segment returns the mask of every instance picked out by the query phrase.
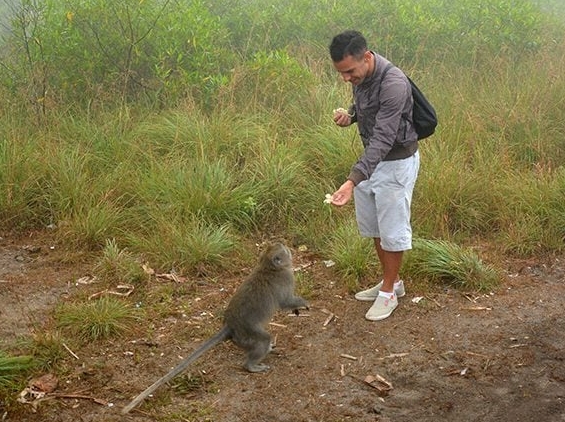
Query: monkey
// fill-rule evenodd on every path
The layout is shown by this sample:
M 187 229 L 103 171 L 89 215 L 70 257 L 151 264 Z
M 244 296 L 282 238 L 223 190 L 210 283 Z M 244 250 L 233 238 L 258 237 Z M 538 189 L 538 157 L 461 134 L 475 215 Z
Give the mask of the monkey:
M 268 371 L 269 367 L 261 362 L 272 349 L 271 337 L 265 327 L 277 310 L 291 310 L 298 315 L 300 309 L 309 309 L 308 303 L 304 298 L 295 295 L 294 290 L 295 279 L 292 264 L 292 255 L 290 249 L 282 243 L 275 243 L 268 246 L 266 250 L 260 255 L 258 263 L 251 273 L 237 289 L 224 312 L 223 326 L 220 330 L 201 345 L 189 356 L 184 359 L 168 373 L 156 381 L 134 399 L 122 410 L 122 414 L 126 414 L 162 385 L 168 382 L 185 370 L 188 366 L 209 350 L 221 342 L 230 340 L 247 354 L 243 367 L 248 371 L 253 373 Z

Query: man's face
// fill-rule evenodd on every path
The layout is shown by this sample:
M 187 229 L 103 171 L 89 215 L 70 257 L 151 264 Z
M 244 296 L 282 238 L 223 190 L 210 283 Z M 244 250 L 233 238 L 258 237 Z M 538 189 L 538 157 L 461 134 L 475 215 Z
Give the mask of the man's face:
M 345 56 L 340 62 L 333 62 L 334 68 L 338 71 L 345 82 L 349 82 L 355 86 L 361 84 L 366 77 L 369 76 L 372 69 L 372 54 L 367 50 L 360 60 L 350 55 Z

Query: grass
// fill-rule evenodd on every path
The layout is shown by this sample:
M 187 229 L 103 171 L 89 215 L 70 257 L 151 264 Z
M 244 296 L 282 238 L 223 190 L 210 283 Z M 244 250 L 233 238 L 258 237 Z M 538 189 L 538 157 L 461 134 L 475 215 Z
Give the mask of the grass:
M 94 273 L 104 280 L 113 282 L 115 284 L 124 284 L 124 283 L 136 285 L 144 282 L 148 280 L 148 275 L 144 270 L 140 261 L 137 257 L 126 249 L 119 248 L 116 239 L 107 239 L 106 244 L 99 259 L 94 268 Z
M 198 61 L 190 74 L 199 83 L 173 82 L 174 70 L 158 84 L 160 100 L 125 103 L 113 97 L 113 87 L 100 85 L 92 98 L 69 85 L 51 88 L 61 97 L 46 104 L 46 115 L 27 114 L 28 87 L 12 85 L 10 80 L 27 82 L 24 74 L 0 80 L 0 95 L 5 99 L 0 106 L 0 227 L 37 230 L 54 222 L 60 246 L 96 253 L 95 273 L 108 284 L 152 285 L 139 263 L 214 283 L 226 272 L 247 265 L 255 244 L 266 238 L 283 237 L 293 246 L 305 244 L 312 252 L 336 263 L 332 269 L 347 290 L 358 290 L 359 282 L 379 271 L 373 244 L 358 235 L 352 205 L 339 209 L 322 204 L 324 195 L 339 187 L 362 150 L 356 128 L 337 128 L 331 120 L 331 110 L 350 103 L 350 87 L 339 80 L 327 56 L 328 34 L 353 23 L 369 35 L 372 44 L 410 73 L 435 106 L 441 122 L 435 135 L 421 143 L 422 165 L 413 200 L 414 249 L 405 255 L 403 276 L 464 290 L 490 291 L 503 282 L 502 270 L 483 261 L 473 246 L 483 242 L 502 255 L 522 257 L 565 252 L 565 157 L 564 138 L 565 46 L 561 26 L 546 29 L 533 39 L 541 47 L 526 50 L 506 44 L 512 28 L 481 27 L 486 33 L 464 32 L 450 11 L 457 9 L 471 13 L 470 25 L 480 9 L 470 0 L 451 2 L 407 2 L 377 27 L 361 5 L 334 4 L 337 14 L 287 13 L 280 7 L 276 34 L 264 2 L 256 2 L 261 20 L 254 23 L 255 39 L 231 41 L 246 44 L 225 75 L 198 75 Z M 68 356 L 64 341 L 95 342 L 126 334 L 148 320 L 126 300 L 106 296 L 86 303 L 75 297 L 55 311 L 56 331 L 34 334 L 25 349 L 31 357 L 0 354 L 0 389 L 21 381 L 31 367 L 53 370 Z M 136 299 L 155 318 L 176 316 L 184 296 L 193 294 L 193 284 L 153 286 Z M 193 402 L 173 414 L 155 416 L 160 420 L 207 420 L 214 410 Z M 297 273 L 297 293 L 309 298 L 323 293 L 313 292 L 317 282 L 306 272 Z M 191 393 L 207 387 L 202 377 L 179 378 L 178 390 Z M 64 89 L 70 87 L 88 100 L 88 107 L 65 102 Z M 294 30 L 295 19 L 304 19 L 299 44 Z M 207 70 L 223 54 L 206 54 Z M 429 3 L 446 5 L 434 15 L 425 7 Z M 151 404 L 170 401 L 170 393 L 162 392 Z M 521 7 L 515 6 L 511 15 L 520 18 Z M 238 20 L 226 13 L 229 26 Z M 527 38 L 518 30 L 517 44 Z M 167 98 L 169 83 L 177 89 Z M 515 22 L 536 22 L 533 16 Z M 234 24 L 236 32 L 249 29 Z M 222 40 L 210 35 L 218 47 Z M 262 24 L 269 34 L 260 34 Z
M 205 222 L 196 216 L 185 219 L 164 214 L 155 216 L 148 224 L 152 229 L 145 233 L 131 234 L 129 241 L 134 249 L 142 251 L 155 267 L 167 270 L 174 269 L 178 271 L 199 273 L 208 269 L 221 268 L 236 246 L 237 239 L 229 225 L 219 225 Z
M 0 350 L 0 389 L 13 388 L 25 375 L 29 369 L 33 368 L 35 364 L 32 356 L 11 356 L 5 352 Z
M 195 375 L 189 373 L 176 377 L 174 381 L 172 388 L 177 394 L 182 394 L 184 395 L 200 391 L 209 391 L 212 385 L 208 379 L 203 375 L 199 374 Z
M 98 270 L 108 277 L 137 279 L 131 257 L 144 257 L 152 267 L 182 271 L 198 275 L 222 270 L 229 259 L 245 255 L 239 249 L 265 235 L 282 237 L 328 253 L 337 264 L 335 268 L 351 287 L 370 270 L 375 253 L 357 237 L 351 208 L 328 211 L 321 199 L 341 184 L 362 150 L 356 128 L 338 129 L 331 120 L 331 110 L 351 101 L 350 87 L 339 80 L 327 56 L 325 40 L 336 23 L 312 36 L 317 24 L 309 21 L 300 45 L 292 38 L 285 48 L 271 48 L 269 53 L 247 46 L 240 62 L 234 59 L 229 74 L 203 78 L 202 84 L 218 84 L 196 94 L 196 87 L 187 87 L 187 95 L 167 105 L 164 81 L 161 107 L 147 108 L 148 102 L 126 104 L 111 98 L 111 87 L 99 97 L 109 100 L 82 110 L 79 104 L 50 104 L 39 124 L 24 112 L 28 98 L 17 98 L 9 86 L 0 84 L 1 95 L 7 98 L 0 110 L 0 224 L 12 227 L 44 227 L 54 222 L 62 244 L 104 254 Z M 422 165 L 414 196 L 413 219 L 415 231 L 424 238 L 451 239 L 462 245 L 478 240 L 489 242 L 504 253 L 518 256 L 565 251 L 565 211 L 562 199 L 565 126 L 562 119 L 564 83 L 565 43 L 555 28 L 531 32 L 541 17 L 527 5 L 511 10 L 515 21 L 496 37 L 489 33 L 463 37 L 461 29 L 478 10 L 471 2 L 461 0 L 458 7 L 445 7 L 443 25 L 438 25 L 436 3 L 407 3 L 398 17 L 405 30 L 424 25 L 436 53 L 415 57 L 390 56 L 416 79 L 438 111 L 440 123 L 436 134 L 421 143 Z M 391 36 L 382 39 L 384 51 L 399 42 L 400 51 L 429 52 L 429 44 L 407 45 Z M 511 31 L 527 35 L 537 47 L 525 51 Z M 108 256 L 110 238 L 127 254 Z M 485 48 L 480 58 L 469 56 L 467 49 L 480 52 L 481 42 Z M 369 28 L 371 42 L 380 38 Z M 461 45 L 452 44 L 455 33 Z M 283 41 L 284 31 L 275 38 Z
M 43 370 L 50 370 L 55 367 L 68 356 L 68 352 L 65 348 L 65 339 L 59 331 L 46 331 L 42 330 L 36 332 L 28 339 L 24 340 L 24 346 L 33 357 L 37 363 L 37 366 Z
M 339 227 L 332 233 L 328 237 L 326 246 L 323 252 L 325 257 L 335 262 L 335 269 L 340 278 L 349 291 L 353 291 L 358 290 L 360 279 L 374 270 L 377 261 L 376 254 L 372 241 L 359 236 L 357 226 L 353 220 L 350 220 Z
M 432 282 L 439 282 L 455 288 L 470 291 L 489 291 L 499 285 L 503 279 L 501 272 L 494 267 L 484 263 L 474 251 L 451 242 L 438 240 L 415 239 L 413 243 L 413 250 L 408 253 L 402 270 L 413 279 L 426 279 Z
M 123 301 L 110 296 L 104 296 L 99 299 L 90 302 L 82 303 L 68 303 L 61 306 L 56 313 L 56 319 L 58 327 L 62 329 L 67 330 L 83 342 L 87 342 L 101 340 L 120 335 L 133 328 L 134 324 L 140 319 L 139 310 L 133 308 Z

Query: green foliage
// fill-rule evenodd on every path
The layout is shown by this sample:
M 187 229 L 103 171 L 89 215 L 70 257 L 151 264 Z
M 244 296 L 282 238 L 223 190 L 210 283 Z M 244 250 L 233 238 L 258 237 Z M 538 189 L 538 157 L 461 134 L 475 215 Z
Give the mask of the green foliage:
M 563 116 L 565 49 L 560 23 L 551 15 L 558 5 L 533 1 L 493 0 L 348 2 L 238 2 L 161 0 L 154 2 L 91 0 L 67 2 L 27 1 L 10 8 L 13 23 L 0 52 L 0 184 L 0 223 L 10 228 L 56 226 L 60 241 L 82 249 L 104 250 L 100 272 L 110 277 L 129 278 L 134 256 L 146 256 L 152 266 L 199 272 L 219 267 L 247 240 L 265 232 L 321 249 L 337 241 L 333 256 L 347 278 L 356 281 L 374 260 L 372 248 L 354 245 L 350 256 L 345 252 L 358 236 L 353 226 L 341 234 L 352 218 L 352 207 L 337 209 L 323 205 L 323 197 L 341 184 L 362 150 L 356 128 L 336 128 L 331 119 L 332 109 L 349 105 L 351 88 L 340 81 L 327 56 L 327 45 L 335 32 L 354 27 L 366 33 L 371 46 L 397 62 L 416 79 L 438 110 L 441 124 L 436 135 L 421 144 L 422 165 L 413 203 L 414 230 L 419 236 L 468 242 L 470 238 L 490 241 L 507 253 L 523 255 L 565 250 L 562 202 L 565 123 Z M 105 242 L 115 238 L 115 250 Z
M 68 356 L 68 351 L 64 348 L 65 340 L 59 331 L 38 331 L 28 340 L 24 342 L 25 347 L 33 357 L 37 363 L 37 366 L 44 370 L 49 370 L 57 365 L 61 361 Z
M 237 3 L 214 0 L 208 0 L 212 12 L 223 17 L 222 21 L 231 33 L 234 47 L 248 57 L 258 51 L 278 49 L 291 45 L 321 45 L 324 52 L 333 35 L 345 29 L 357 29 L 363 32 L 377 49 L 399 62 L 421 64 L 439 59 L 480 60 L 482 54 L 510 52 L 518 58 L 522 53 L 539 48 L 542 42 L 540 32 L 549 19 L 534 2 L 517 0 L 409 0 L 381 0 L 370 2 L 355 0 L 344 2 L 329 0 L 306 2 L 299 0 L 280 2 L 252 0 Z
M 14 12 L 12 26 L 14 30 L 8 44 L 14 53 L 6 57 L 5 69 L 27 77 L 22 80 L 10 80 L 14 89 L 26 91 L 31 101 L 36 101 L 44 108 L 46 104 L 69 100 L 83 104 L 141 99 L 147 96 L 152 101 L 160 100 L 161 93 L 165 90 L 169 98 L 178 98 L 191 90 L 198 92 L 197 84 L 201 84 L 216 74 L 226 65 L 229 53 L 220 49 L 225 35 L 217 19 L 211 16 L 200 0 L 186 1 L 165 0 L 150 2 L 127 0 L 112 1 L 104 0 L 58 1 L 46 0 L 39 2 L 26 0 Z
M 41 178 L 44 171 L 39 160 L 38 152 L 34 150 L 35 144 L 33 140 L 26 140 L 15 134 L 8 133 L 3 135 L 0 128 L 0 225 L 7 226 L 12 224 L 22 227 L 29 227 L 36 224 L 39 216 L 37 207 L 41 193 Z M 2 121 L 6 126 L 9 122 Z M 21 159 L 26 156 L 26 160 Z
M 322 252 L 325 257 L 335 262 L 335 269 L 349 290 L 353 291 L 357 289 L 359 279 L 371 272 L 377 261 L 374 245 L 368 239 L 360 237 L 358 231 L 356 223 L 350 220 L 340 226 L 328 236 L 328 240 L 327 245 Z
M 112 104 L 136 101 L 165 106 L 189 95 L 199 99 L 209 109 L 213 109 L 215 93 L 232 83 L 250 85 L 250 97 L 281 107 L 280 97 L 292 96 L 297 91 L 285 89 L 302 79 L 311 82 L 307 71 L 297 64 L 289 51 L 302 50 L 307 54 L 325 58 L 327 45 L 334 34 L 349 27 L 364 31 L 373 47 L 398 62 L 410 66 L 417 64 L 429 65 L 440 60 L 456 60 L 461 63 L 478 63 L 490 55 L 509 54 L 521 58 L 524 53 L 537 50 L 543 46 L 542 29 L 555 21 L 536 2 L 516 0 L 416 0 L 406 1 L 394 0 L 337 2 L 333 0 L 310 2 L 295 0 L 283 2 L 249 0 L 244 2 L 228 2 L 216 0 L 161 0 L 154 2 L 127 0 L 36 1 L 26 0 L 10 9 L 12 31 L 8 33 L 0 68 L 0 82 L 16 96 L 26 98 L 38 118 L 51 109 L 67 104 L 99 108 Z
M 0 388 L 12 388 L 18 380 L 22 378 L 29 369 L 33 367 L 35 362 L 31 356 L 11 356 L 7 353 L 1 350 L 0 351 Z
M 198 272 L 211 267 L 220 267 L 236 245 L 236 240 L 228 225 L 218 225 L 207 223 L 195 216 L 184 219 L 178 216 L 176 218 L 166 213 L 154 213 L 147 222 L 144 232 L 132 234 L 129 240 L 133 248 L 142 251 L 152 263 L 161 268 Z
M 125 249 L 119 248 L 115 239 L 107 239 L 101 256 L 94 269 L 95 274 L 105 280 L 111 281 L 115 283 L 128 283 L 138 284 L 148 279 L 148 276 L 143 269 L 141 263 L 132 253 Z
M 307 89 L 315 80 L 310 70 L 285 50 L 272 50 L 267 52 L 263 51 L 257 52 L 242 65 L 233 70 L 228 89 L 230 101 L 243 105 L 247 112 L 259 112 L 266 109 L 276 114 L 286 114 L 289 107 L 303 99 L 302 91 Z M 308 103 L 303 105 L 307 107 Z
M 134 323 L 139 319 L 139 310 L 134 309 L 124 302 L 115 298 L 108 296 L 104 296 L 96 300 L 82 303 L 68 303 L 61 306 L 56 313 L 56 320 L 59 327 L 67 330 L 84 342 L 95 341 L 118 335 L 132 328 Z
M 460 289 L 469 290 L 487 291 L 497 286 L 502 280 L 502 274 L 492 266 L 483 263 L 474 251 L 460 247 L 456 244 L 446 241 L 419 239 L 414 239 L 412 251 L 407 254 L 403 269 L 410 277 L 427 279 L 431 281 L 442 282 Z

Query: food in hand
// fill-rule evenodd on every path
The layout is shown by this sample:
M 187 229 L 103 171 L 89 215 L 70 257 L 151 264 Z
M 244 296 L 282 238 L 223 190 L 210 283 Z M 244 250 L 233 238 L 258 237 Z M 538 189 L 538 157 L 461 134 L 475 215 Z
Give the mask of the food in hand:
M 333 113 L 336 114 L 336 113 L 345 114 L 350 117 L 352 117 L 352 115 L 347 112 L 349 111 L 341 107 L 338 108 L 333 110 Z

